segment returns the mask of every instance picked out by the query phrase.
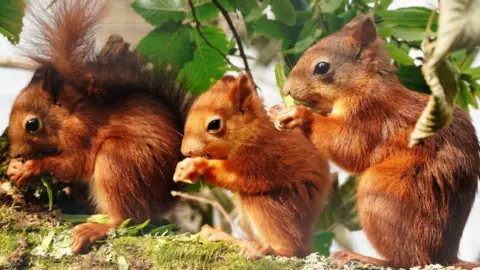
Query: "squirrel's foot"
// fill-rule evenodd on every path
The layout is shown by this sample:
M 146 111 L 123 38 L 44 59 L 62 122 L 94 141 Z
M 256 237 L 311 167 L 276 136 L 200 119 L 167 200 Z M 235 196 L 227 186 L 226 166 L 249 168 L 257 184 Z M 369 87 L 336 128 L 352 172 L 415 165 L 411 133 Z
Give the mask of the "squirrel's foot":
M 460 267 L 461 269 L 465 269 L 469 270 L 474 269 L 480 269 L 480 262 L 470 262 L 459 260 L 458 261 L 455 265 L 455 267 Z
M 370 264 L 378 266 L 388 266 L 388 262 L 384 260 L 366 256 L 356 253 L 350 250 L 343 250 L 341 251 L 335 252 L 332 256 L 331 254 L 331 259 L 332 263 L 336 264 L 339 269 L 342 269 L 344 265 L 352 261 L 357 261 L 366 264 Z
M 87 249 L 94 243 L 98 240 L 105 238 L 107 233 L 113 226 L 109 224 L 84 223 L 74 227 L 73 231 L 73 241 L 71 246 L 73 254 L 78 254 L 83 251 Z
M 27 184 L 29 180 L 36 176 L 40 175 L 40 171 L 36 160 L 30 160 L 16 159 L 12 159 L 9 164 L 7 171 L 7 176 L 19 186 Z
M 187 158 L 177 164 L 175 173 L 173 179 L 175 182 L 196 183 L 204 173 L 206 168 L 208 168 L 208 160 L 200 157 L 194 158 Z
M 292 129 L 303 126 L 309 123 L 313 120 L 313 112 L 308 108 L 304 106 L 292 106 L 277 113 L 275 120 L 275 126 L 279 129 Z
M 236 244 L 240 241 L 229 234 L 225 232 L 219 228 L 212 228 L 211 226 L 207 225 L 203 225 L 200 232 L 200 236 L 205 240 L 212 242 L 222 241 L 231 243 Z
M 256 260 L 261 258 L 266 255 L 274 254 L 275 253 L 271 246 L 267 244 L 262 244 L 264 245 L 254 242 L 246 242 L 243 247 L 241 251 L 241 254 L 245 256 L 248 260 Z

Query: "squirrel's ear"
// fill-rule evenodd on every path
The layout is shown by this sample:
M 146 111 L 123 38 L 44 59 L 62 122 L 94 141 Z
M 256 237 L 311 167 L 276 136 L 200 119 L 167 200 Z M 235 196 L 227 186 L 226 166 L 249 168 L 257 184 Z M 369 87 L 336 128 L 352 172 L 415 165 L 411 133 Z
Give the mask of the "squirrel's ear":
M 63 86 L 63 82 L 61 74 L 53 67 L 42 67 L 37 69 L 34 74 L 32 78 L 31 83 L 38 82 L 36 81 L 41 81 L 42 85 L 42 89 L 51 97 L 52 103 L 56 104 L 60 95 L 60 91 Z
M 375 24 L 369 16 L 363 14 L 356 17 L 351 21 L 343 27 L 342 32 L 345 32 L 349 36 L 356 40 L 356 41 L 360 43 L 361 47 L 364 48 L 368 46 L 376 40 L 377 36 Z
M 248 108 L 248 106 L 254 92 L 254 87 L 248 75 L 242 72 L 237 78 L 233 84 L 231 95 L 233 102 L 240 112 L 245 112 Z

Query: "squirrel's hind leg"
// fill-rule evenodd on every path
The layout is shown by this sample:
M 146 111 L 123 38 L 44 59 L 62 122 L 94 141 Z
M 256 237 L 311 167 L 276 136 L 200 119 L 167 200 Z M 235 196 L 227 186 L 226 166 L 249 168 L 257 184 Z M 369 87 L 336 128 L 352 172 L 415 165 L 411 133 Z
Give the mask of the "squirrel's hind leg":
M 356 253 L 350 250 L 344 250 L 336 252 L 331 256 L 331 261 L 338 266 L 339 269 L 342 269 L 344 265 L 348 263 L 353 261 L 357 261 L 366 264 L 370 264 L 378 266 L 385 266 L 385 267 L 389 266 L 389 262 L 385 260 L 366 256 Z
M 71 247 L 73 253 L 78 254 L 87 250 L 95 241 L 100 240 L 106 237 L 108 231 L 116 225 L 112 224 L 106 224 L 88 223 L 84 223 L 78 225 L 74 227 L 73 231 L 73 241 Z
M 208 225 L 203 225 L 199 235 L 205 240 L 212 242 L 222 241 L 236 245 L 241 246 L 241 254 L 245 256 L 248 260 L 255 260 L 260 258 L 266 255 L 275 254 L 275 251 L 267 244 L 263 245 L 255 242 L 249 241 L 243 241 L 238 239 L 223 231 L 219 228 L 213 228 Z
M 459 267 L 463 269 L 469 269 L 467 270 L 476 269 L 480 269 L 480 262 L 470 262 L 459 260 L 458 261 L 455 265 L 455 267 Z

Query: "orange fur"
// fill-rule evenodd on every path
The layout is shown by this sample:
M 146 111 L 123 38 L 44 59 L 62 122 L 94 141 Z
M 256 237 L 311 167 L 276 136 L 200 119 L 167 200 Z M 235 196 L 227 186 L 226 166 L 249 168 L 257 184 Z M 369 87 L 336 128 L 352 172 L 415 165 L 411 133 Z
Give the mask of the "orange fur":
M 322 153 L 345 170 L 355 174 L 363 174 L 358 186 L 358 209 L 363 227 L 370 241 L 385 260 L 377 260 L 349 252 L 339 254 L 341 264 L 352 259 L 398 267 L 410 267 L 435 263 L 450 265 L 459 262 L 457 256 L 460 239 L 476 193 L 480 164 L 478 138 L 467 114 L 457 107 L 454 111 L 452 123 L 419 146 L 412 149 L 408 148 L 409 135 L 427 102 L 429 96 L 408 90 L 399 82 L 381 41 L 375 34 L 374 22 L 364 14 L 356 18 L 341 31 L 325 38 L 306 51 L 292 71 L 283 92 L 312 106 L 326 103 L 330 105 L 330 115 L 317 114 L 302 106 L 281 111 L 277 117 L 280 124 L 289 128 L 300 127 Z M 314 76 L 313 69 L 319 61 L 329 62 L 330 66 L 328 73 Z
M 31 52 L 32 58 L 39 61 L 41 66 L 35 73 L 30 83 L 17 97 L 11 113 L 8 133 L 12 160 L 8 170 L 9 177 L 21 185 L 41 174 L 52 174 L 66 182 L 84 182 L 90 185 L 90 196 L 98 212 L 110 215 L 110 223 L 104 226 L 88 223 L 77 226 L 74 230 L 73 252 L 80 252 L 96 240 L 105 236 L 106 232 L 128 218 L 132 218 L 136 223 L 149 219 L 156 221 L 171 208 L 174 201 L 169 191 L 177 187 L 172 180 L 175 165 L 181 158 L 180 148 L 183 125 L 183 114 L 189 104 L 185 90 L 178 87 L 174 75 L 155 73 L 144 69 L 144 63 L 131 53 L 95 55 L 93 51 L 94 37 L 92 31 L 103 13 L 103 7 L 96 1 L 79 0 L 73 1 L 57 1 L 53 8 L 53 22 L 42 20 L 40 14 L 32 15 L 37 21 L 43 36 L 30 42 L 46 50 L 39 57 L 35 51 Z M 39 128 L 33 132 L 26 130 L 26 122 L 38 118 Z
M 284 256 L 305 256 L 309 253 L 314 225 L 327 197 L 330 185 L 328 163 L 299 131 L 277 131 L 265 112 L 261 99 L 256 95 L 247 75 L 243 74 L 236 79 L 227 75 L 208 91 L 199 97 L 189 113 L 186 123 L 182 149 L 184 155 L 193 157 L 178 164 L 174 180 L 179 181 L 197 181 L 201 175 L 206 182 L 233 191 L 237 196 L 236 204 L 242 228 L 246 231 L 251 246 L 261 253 L 273 253 Z M 219 119 L 222 123 L 220 128 L 212 133 L 207 130 L 211 119 Z

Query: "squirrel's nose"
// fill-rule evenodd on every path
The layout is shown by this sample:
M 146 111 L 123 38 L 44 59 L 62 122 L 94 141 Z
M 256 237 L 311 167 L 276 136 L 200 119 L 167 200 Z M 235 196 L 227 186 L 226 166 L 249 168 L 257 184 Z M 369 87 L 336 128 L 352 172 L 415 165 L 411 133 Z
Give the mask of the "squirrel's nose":
M 290 80 L 287 80 L 284 85 L 282 89 L 283 95 L 285 96 L 289 96 L 290 94 L 291 85 Z
M 186 157 L 195 157 L 202 156 L 203 154 L 203 148 L 201 143 L 195 140 L 190 140 L 185 140 L 182 144 L 181 151 L 183 156 L 184 155 Z

